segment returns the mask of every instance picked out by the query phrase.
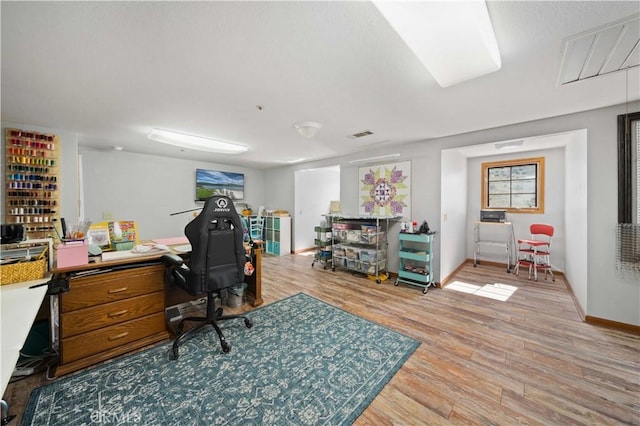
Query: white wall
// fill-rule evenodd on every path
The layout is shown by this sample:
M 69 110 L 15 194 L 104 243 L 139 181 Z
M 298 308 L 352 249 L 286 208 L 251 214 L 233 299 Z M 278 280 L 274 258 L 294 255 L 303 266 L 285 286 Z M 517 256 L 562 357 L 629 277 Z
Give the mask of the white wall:
M 468 257 L 466 248 L 468 235 L 467 221 L 468 185 L 468 173 L 467 158 L 457 150 L 443 150 L 441 154 L 441 209 L 441 213 L 440 254 L 440 280 L 444 280 L 448 276 Z
M 547 150 L 505 154 L 501 155 L 471 158 L 468 161 L 468 203 L 466 228 L 467 232 L 467 258 L 473 258 L 474 240 L 473 226 L 480 219 L 482 184 L 482 163 L 526 158 L 545 157 L 545 189 L 544 214 L 523 214 L 507 213 L 507 220 L 512 222 L 515 239 L 522 238 L 528 238 L 530 234 L 529 228 L 532 223 L 544 223 L 554 226 L 554 234 L 552 242 L 552 253 L 551 260 L 553 270 L 565 271 L 565 183 L 565 160 L 564 147 Z M 481 227 L 481 239 L 493 241 L 503 241 L 507 238 L 512 238 L 507 229 L 500 227 L 493 227 L 489 225 Z M 489 260 L 506 262 L 506 254 L 503 248 L 482 245 L 480 255 L 486 254 Z
M 194 217 L 192 213 L 170 216 L 171 213 L 197 208 L 203 205 L 194 201 L 195 195 L 195 169 L 201 168 L 241 173 L 245 173 L 245 198 L 241 201 L 256 209 L 265 204 L 263 171 L 259 170 L 217 164 L 115 151 L 82 149 L 85 209 L 86 218 L 95 222 L 102 221 L 105 213 L 111 214 L 114 220 L 132 220 L 136 221 L 140 238 L 144 240 L 184 235 L 184 226 Z
M 584 261 L 588 258 L 588 245 L 589 241 L 587 185 L 588 177 L 587 160 L 588 136 L 585 130 L 571 134 L 572 139 L 565 148 L 565 230 L 567 251 L 565 257 L 565 276 L 571 284 L 573 292 L 584 312 L 588 312 L 588 270 Z
M 587 135 L 586 205 L 588 214 L 586 228 L 586 257 L 571 260 L 587 264 L 586 277 L 575 276 L 587 282 L 576 282 L 570 277 L 578 298 L 587 299 L 583 309 L 587 315 L 640 326 L 640 283 L 616 274 L 615 263 L 617 216 L 617 131 L 616 116 L 625 113 L 627 105 L 618 105 L 596 110 L 474 132 L 394 147 L 390 146 L 367 152 L 367 157 L 399 152 L 402 156 L 393 161 L 412 160 L 412 216 L 417 219 L 426 219 L 434 230 L 441 231 L 441 150 L 465 146 L 586 129 Z M 140 161 L 111 161 L 115 169 L 100 167 L 104 152 L 100 152 L 85 168 L 85 195 L 91 195 L 92 200 L 87 199 L 87 208 L 94 209 L 92 215 L 100 215 L 106 207 L 115 214 L 121 211 L 112 206 L 140 205 L 145 211 L 141 220 L 148 224 L 140 231 L 151 237 L 172 236 L 182 229 L 182 223 L 164 223 L 169 212 L 194 207 L 191 177 L 196 165 L 201 163 L 132 155 Z M 336 158 L 260 171 L 246 169 L 249 201 L 253 207 L 264 205 L 269 209 L 280 208 L 294 211 L 294 174 L 296 170 L 336 165 Z M 349 167 L 349 161 L 363 154 L 355 154 L 339 158 L 341 169 L 340 198 L 344 212 L 357 212 L 358 194 L 357 167 Z M 67 158 L 63 152 L 61 176 L 64 180 L 63 201 L 63 215 L 69 207 L 77 214 L 77 196 L 72 195 L 77 167 L 76 160 Z M 160 188 L 151 195 L 141 190 L 137 179 L 148 182 L 148 175 L 155 176 L 152 188 Z M 439 268 L 440 250 L 450 242 L 441 237 L 435 249 L 435 261 Z M 567 252 L 581 253 L 573 245 L 584 241 L 567 239 Z M 124 177 L 118 177 L 119 186 L 109 184 L 108 176 L 117 172 Z M 133 209 L 124 206 L 121 214 L 129 216 L 137 215 Z M 640 111 L 640 101 L 628 106 L 629 111 Z M 163 201 L 134 200 L 134 197 L 146 198 L 152 196 Z M 75 145 L 76 137 L 72 135 L 61 139 Z M 580 182 L 565 182 L 566 187 L 580 187 Z M 100 195 L 104 190 L 111 202 L 106 203 Z M 38 130 L 36 126 L 18 125 L 16 127 Z M 232 167 L 219 166 L 229 171 L 243 171 Z M 397 255 L 394 263 L 390 260 L 390 269 L 397 266 Z M 567 274 L 572 270 L 567 257 Z M 65 133 L 50 129 L 46 130 L 61 135 Z M 149 173 L 141 176 L 138 167 Z M 157 210 L 149 210 L 149 205 L 158 206 Z M 104 177 L 96 177 L 98 170 Z M 153 224 L 157 217 L 161 224 Z M 390 247 L 390 254 L 397 252 Z M 439 281 L 439 271 L 435 271 Z M 175 182 L 184 179 L 181 184 Z
M 391 146 L 369 151 L 366 156 L 374 156 L 397 153 L 402 155 L 393 161 L 412 160 L 412 171 L 419 171 L 420 180 L 412 179 L 412 217 L 427 219 L 434 230 L 441 231 L 441 154 L 442 150 L 492 142 L 538 136 L 586 129 L 587 133 L 587 235 L 588 255 L 581 261 L 587 263 L 587 304 L 581 308 L 590 316 L 636 325 L 640 325 L 640 284 L 615 274 L 615 235 L 617 220 L 617 135 L 616 115 L 625 113 L 625 104 L 611 107 L 452 136 L 395 147 Z M 350 208 L 357 212 L 357 201 L 358 189 L 357 168 L 349 166 L 349 161 L 362 154 L 341 157 L 341 200 L 344 210 Z M 276 177 L 285 187 L 294 181 L 294 171 L 304 168 L 325 166 L 334 164 L 336 159 L 332 159 L 269 170 L 266 174 L 271 178 Z M 285 190 L 278 193 L 278 200 L 284 205 L 293 205 L 292 193 Z M 449 243 L 442 237 L 435 251 L 436 264 L 439 265 L 440 248 Z M 265 199 L 269 199 L 274 191 L 279 191 L 274 185 L 266 188 Z M 629 111 L 640 110 L 640 102 L 628 106 Z M 573 246 L 568 246 L 566 251 L 573 250 Z M 575 244 L 570 239 L 566 244 Z M 581 284 L 571 283 L 578 288 Z
M 624 105 L 603 109 L 601 114 L 594 112 L 584 114 L 587 131 L 588 149 L 587 153 L 588 165 L 587 176 L 588 244 L 588 254 L 586 258 L 588 263 L 587 308 L 587 315 L 640 326 L 640 283 L 617 275 L 615 266 L 617 215 L 617 129 L 616 116 L 625 113 L 626 109 Z M 640 102 L 628 107 L 629 112 L 640 110 Z
M 340 199 L 340 166 L 332 166 L 331 167 L 315 168 L 295 171 L 295 209 L 292 213 L 294 234 L 292 249 L 295 251 L 313 248 L 316 235 L 313 229 L 327 219 L 321 215 L 328 213 L 330 208 L 330 201 Z

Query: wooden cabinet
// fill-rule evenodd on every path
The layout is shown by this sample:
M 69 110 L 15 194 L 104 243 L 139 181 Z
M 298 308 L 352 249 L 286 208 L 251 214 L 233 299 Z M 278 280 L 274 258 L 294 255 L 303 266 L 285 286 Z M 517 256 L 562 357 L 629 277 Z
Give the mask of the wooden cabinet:
M 292 253 L 291 252 L 291 216 L 266 216 L 264 226 L 264 238 L 265 242 L 264 249 L 266 253 L 274 254 L 280 256 Z
M 87 274 L 69 274 L 69 291 L 61 294 L 58 302 L 60 364 L 56 371 L 56 375 L 66 374 L 158 341 L 168 338 L 165 322 L 165 312 L 164 265 L 158 264 L 133 265 L 121 270 L 92 271 Z
M 27 238 L 33 239 L 45 238 L 54 234 L 54 222 L 60 218 L 59 173 L 59 138 L 55 135 L 17 129 L 7 128 L 5 132 L 5 144 L 6 158 L 4 179 L 5 191 L 5 215 L 4 222 L 10 224 L 24 224 Z

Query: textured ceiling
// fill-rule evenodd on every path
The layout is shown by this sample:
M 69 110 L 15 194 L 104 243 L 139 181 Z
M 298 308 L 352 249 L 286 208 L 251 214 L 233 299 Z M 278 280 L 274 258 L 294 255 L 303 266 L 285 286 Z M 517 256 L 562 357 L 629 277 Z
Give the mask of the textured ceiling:
M 492 74 L 441 89 L 370 2 L 2 2 L 1 7 L 1 105 L 2 119 L 77 133 L 80 146 L 112 148 L 117 145 L 128 151 L 255 167 L 272 167 L 303 158 L 307 160 L 343 156 L 377 146 L 406 143 L 592 109 L 625 102 L 625 72 L 617 72 L 562 86 L 558 82 L 564 41 L 572 36 L 640 12 L 640 2 L 563 2 L 487 2 L 502 57 L 502 69 Z M 145 137 L 153 126 L 245 144 L 250 152 L 239 156 L 222 156 L 159 146 Z M 324 126 L 312 140 L 301 137 L 291 125 L 300 121 L 317 121 Z M 640 99 L 638 66 L 629 71 L 629 100 Z M 355 139 L 348 136 L 368 129 L 373 135 Z

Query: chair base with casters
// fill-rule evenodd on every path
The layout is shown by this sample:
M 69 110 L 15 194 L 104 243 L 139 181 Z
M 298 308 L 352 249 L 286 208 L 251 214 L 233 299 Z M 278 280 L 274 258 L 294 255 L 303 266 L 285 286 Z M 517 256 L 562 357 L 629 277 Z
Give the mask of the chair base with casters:
M 235 319 L 243 319 L 246 327 L 250 328 L 254 325 L 247 316 L 239 314 L 235 315 L 223 315 L 223 308 L 215 309 L 215 300 L 220 291 L 209 291 L 207 294 L 206 317 L 188 317 L 181 320 L 176 329 L 177 335 L 172 347 L 171 359 L 176 360 L 179 356 L 179 346 L 201 329 L 208 325 L 212 326 L 218 335 L 220 340 L 222 351 L 226 353 L 230 352 L 231 346 L 226 340 L 223 333 L 218 324 L 219 321 Z M 171 266 L 169 270 L 169 277 L 181 281 L 184 273 L 188 270 L 183 261 L 178 255 L 168 254 L 162 256 L 163 261 Z M 196 325 L 184 331 L 184 322 L 196 322 Z M 199 295 L 189 292 L 194 296 Z
M 547 280 L 547 274 L 549 274 L 555 283 L 555 278 L 551 269 L 550 256 L 550 251 L 551 239 L 554 233 L 554 229 L 552 225 L 536 224 L 530 225 L 531 239 L 519 239 L 517 242 L 517 261 L 513 273 L 517 276 L 519 275 L 520 267 L 524 267 L 528 268 L 528 277 L 529 281 L 533 277 L 534 281 L 538 281 L 538 270 L 544 270 L 544 279 Z
M 219 337 L 222 350 L 225 354 L 231 351 L 231 346 L 226 340 L 217 322 L 226 320 L 242 318 L 246 327 L 250 328 L 254 325 L 249 318 L 243 315 L 223 315 L 223 308 L 215 309 L 215 298 L 216 294 L 210 292 L 207 296 L 206 317 L 188 317 L 181 320 L 177 328 L 178 335 L 174 341 L 172 348 L 172 355 L 171 359 L 176 360 L 179 356 L 179 346 L 194 334 L 207 325 L 211 325 L 215 330 Z M 197 322 L 198 324 L 183 332 L 184 324 L 186 321 L 191 322 Z

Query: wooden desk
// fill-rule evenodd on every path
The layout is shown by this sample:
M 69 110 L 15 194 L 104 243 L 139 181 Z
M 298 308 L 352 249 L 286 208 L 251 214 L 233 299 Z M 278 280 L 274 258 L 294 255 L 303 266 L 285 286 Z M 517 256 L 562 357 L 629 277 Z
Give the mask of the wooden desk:
M 53 273 L 69 281 L 69 291 L 59 294 L 52 313 L 59 332 L 53 339 L 60 352 L 60 363 L 55 372 L 56 376 L 66 374 L 165 339 L 169 337 L 165 315 L 165 307 L 174 303 L 167 303 L 170 289 L 165 288 L 165 266 L 159 258 L 167 252 L 157 252 L 152 254 L 139 255 L 107 261 L 98 260 L 87 265 L 54 269 Z M 247 278 L 248 288 L 248 299 L 253 307 L 264 303 L 261 294 L 261 247 L 254 247 L 251 254 L 255 272 Z
M 248 300 L 252 307 L 256 307 L 264 303 L 261 291 L 261 277 L 262 249 L 260 245 L 258 244 L 251 249 L 251 260 L 255 270 L 253 274 L 245 277 L 245 281 L 248 285 L 247 292 Z

